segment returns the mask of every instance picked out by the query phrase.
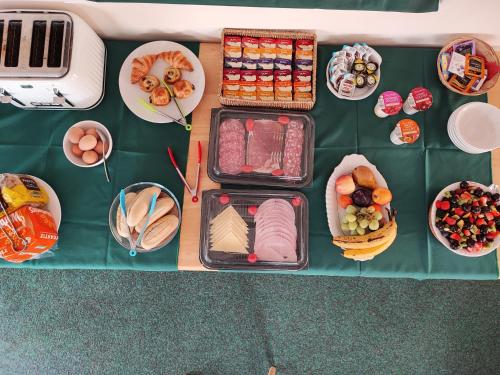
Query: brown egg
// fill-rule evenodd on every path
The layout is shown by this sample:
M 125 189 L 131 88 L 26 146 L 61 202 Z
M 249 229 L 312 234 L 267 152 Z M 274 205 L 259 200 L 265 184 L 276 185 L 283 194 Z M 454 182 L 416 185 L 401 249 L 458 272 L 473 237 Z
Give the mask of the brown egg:
M 94 148 L 94 152 L 95 151 L 101 156 L 103 152 L 103 143 L 100 139 L 97 143 L 96 147 Z M 105 153 L 107 153 L 109 149 L 109 144 L 110 143 L 106 142 Z
M 90 165 L 95 163 L 99 160 L 99 156 L 98 155 L 95 151 L 91 150 L 89 151 L 85 151 L 82 156 L 82 160 L 85 161 L 83 162 Z
M 90 128 L 85 131 L 85 135 L 92 135 L 97 138 L 98 136 L 98 134 L 95 128 Z
M 83 153 L 83 151 L 79 148 L 78 144 L 73 144 L 71 147 L 71 152 L 77 157 L 82 157 Z
M 85 134 L 84 130 L 82 128 L 78 127 L 73 127 L 68 130 L 68 140 L 73 144 L 78 144 L 80 140 Z
M 80 140 L 79 144 L 79 148 L 83 151 L 87 151 L 91 150 L 95 148 L 97 144 L 97 140 L 95 136 L 91 135 L 84 135 Z

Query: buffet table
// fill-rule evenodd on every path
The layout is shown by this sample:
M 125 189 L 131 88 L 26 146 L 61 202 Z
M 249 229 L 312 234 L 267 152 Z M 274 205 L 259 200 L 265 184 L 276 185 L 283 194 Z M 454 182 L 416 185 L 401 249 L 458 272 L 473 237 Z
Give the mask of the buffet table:
M 377 48 L 383 58 L 381 83 L 375 94 L 363 101 L 353 102 L 339 100 L 330 93 L 324 83 L 324 71 L 331 54 L 339 46 L 320 46 L 318 53 L 318 100 L 311 114 L 316 122 L 315 166 L 313 186 L 302 190 L 309 197 L 310 213 L 309 268 L 297 274 L 385 277 L 484 279 L 498 279 L 497 251 L 480 258 L 464 258 L 449 252 L 434 239 L 427 226 L 427 209 L 437 192 L 451 182 L 466 179 L 488 184 L 492 182 L 491 154 L 469 155 L 456 149 L 447 136 L 446 123 L 451 111 L 471 99 L 447 91 L 438 80 L 436 72 L 437 48 Z M 153 181 L 166 185 L 181 199 L 183 187 L 166 154 L 166 147 L 173 146 L 182 171 L 188 159 L 188 142 L 191 148 L 187 170 L 188 181 L 193 181 L 196 141 L 201 140 L 207 150 L 210 108 L 219 106 L 217 96 L 219 86 L 219 44 L 185 44 L 199 55 L 206 74 L 205 96 L 192 117 L 193 129 L 191 137 L 179 126 L 150 124 L 135 117 L 123 104 L 118 89 L 117 78 L 122 61 L 140 42 L 108 42 L 108 71 L 105 100 L 95 110 L 74 112 L 46 112 L 24 111 L 4 106 L 0 106 L 0 170 L 27 173 L 41 177 L 54 188 L 61 201 L 63 213 L 59 247 L 54 256 L 17 265 L 0 261 L 0 267 L 122 269 L 167 271 L 178 270 L 204 270 L 198 259 L 200 204 L 193 204 L 188 194 L 184 195 L 183 219 L 180 236 L 161 251 L 132 257 L 115 242 L 108 229 L 108 210 L 112 200 L 122 187 L 138 181 Z M 397 240 L 391 248 L 370 262 L 360 263 L 344 259 L 332 244 L 325 213 L 325 185 L 332 171 L 345 154 L 362 153 L 383 173 L 394 195 L 393 206 L 398 209 L 399 232 Z M 422 128 L 421 138 L 414 145 L 394 146 L 389 140 L 389 132 L 402 115 L 380 120 L 372 112 L 379 92 L 392 88 L 404 95 L 417 84 L 429 88 L 434 96 L 434 105 L 429 111 L 412 116 Z M 102 167 L 82 169 L 70 164 L 64 156 L 61 146 L 62 137 L 69 126 L 83 119 L 99 120 L 111 131 L 115 145 L 109 163 L 112 176 L 112 184 L 105 183 Z M 203 158 L 201 190 L 217 187 L 206 175 L 206 153 Z M 486 101 L 486 96 L 473 99 Z

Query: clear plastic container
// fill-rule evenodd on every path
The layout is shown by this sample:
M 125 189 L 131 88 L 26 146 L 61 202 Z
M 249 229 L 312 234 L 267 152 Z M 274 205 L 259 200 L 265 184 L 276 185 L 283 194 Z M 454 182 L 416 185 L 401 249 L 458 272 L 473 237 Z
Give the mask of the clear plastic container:
M 202 198 L 201 226 L 200 237 L 200 260 L 205 267 L 212 269 L 242 270 L 246 269 L 259 270 L 300 270 L 308 267 L 308 200 L 302 193 L 295 191 L 249 190 L 237 190 L 221 189 L 204 191 Z
M 276 186 L 290 188 L 300 188 L 311 184 L 313 177 L 314 139 L 314 121 L 309 114 L 283 111 L 218 108 L 212 110 L 208 164 L 208 174 L 211 179 L 217 182 L 234 184 Z

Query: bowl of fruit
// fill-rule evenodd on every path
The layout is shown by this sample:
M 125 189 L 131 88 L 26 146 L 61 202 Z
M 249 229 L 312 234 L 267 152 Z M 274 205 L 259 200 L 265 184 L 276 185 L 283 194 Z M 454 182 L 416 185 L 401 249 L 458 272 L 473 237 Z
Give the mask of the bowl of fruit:
M 429 224 L 431 231 L 438 241 L 450 250 L 459 255 L 470 257 L 485 256 L 500 246 L 500 195 L 497 185 L 486 186 L 479 183 L 468 181 L 460 181 L 452 184 L 444 188 L 437 196 L 429 210 Z
M 397 226 L 394 213 L 389 206 L 393 196 L 384 178 L 374 165 L 369 162 L 363 155 L 353 154 L 345 157 L 333 172 L 327 184 L 326 195 L 326 204 L 327 214 L 330 231 L 333 237 L 333 244 L 339 246 L 343 251 L 342 255 L 347 258 L 360 261 L 370 260 L 390 247 L 397 236 Z

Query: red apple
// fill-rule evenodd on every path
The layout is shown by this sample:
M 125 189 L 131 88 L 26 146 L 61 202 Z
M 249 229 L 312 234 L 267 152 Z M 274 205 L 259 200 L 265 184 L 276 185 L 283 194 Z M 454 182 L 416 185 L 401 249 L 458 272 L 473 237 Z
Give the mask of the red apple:
M 344 195 L 348 195 L 354 192 L 355 188 L 356 188 L 352 175 L 344 175 L 340 177 L 335 181 L 336 189 L 337 193 Z

